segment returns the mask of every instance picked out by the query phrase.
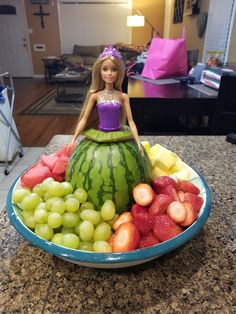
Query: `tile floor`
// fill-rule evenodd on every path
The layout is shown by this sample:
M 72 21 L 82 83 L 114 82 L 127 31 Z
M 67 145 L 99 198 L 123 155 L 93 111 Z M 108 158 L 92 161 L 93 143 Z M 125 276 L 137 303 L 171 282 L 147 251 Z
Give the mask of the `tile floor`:
M 37 161 L 40 156 L 43 152 L 45 148 L 43 147 L 25 147 L 24 150 L 24 156 L 21 158 L 17 155 L 9 166 L 10 166 L 10 173 L 6 176 L 4 173 L 4 163 L 0 162 L 0 212 L 5 208 L 7 195 L 10 188 L 13 183 L 18 176 L 30 165 L 36 161 Z

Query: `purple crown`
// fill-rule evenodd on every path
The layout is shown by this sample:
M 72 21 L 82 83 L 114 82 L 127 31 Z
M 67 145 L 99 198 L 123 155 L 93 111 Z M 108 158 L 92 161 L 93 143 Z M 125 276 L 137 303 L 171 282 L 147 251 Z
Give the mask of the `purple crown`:
M 111 45 L 109 45 L 109 46 L 105 48 L 101 54 L 100 53 L 99 58 L 108 57 L 112 56 L 119 59 L 122 59 L 120 54 L 117 49 L 116 49 Z

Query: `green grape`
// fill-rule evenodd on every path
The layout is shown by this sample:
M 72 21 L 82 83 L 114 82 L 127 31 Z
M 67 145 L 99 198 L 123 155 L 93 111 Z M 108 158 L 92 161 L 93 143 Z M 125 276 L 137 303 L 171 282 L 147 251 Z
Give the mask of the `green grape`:
M 104 221 L 108 221 L 113 219 L 115 215 L 116 211 L 115 210 L 115 206 L 113 201 L 111 200 L 106 200 L 102 206 L 101 211 L 101 216 Z
M 34 218 L 37 224 L 38 223 L 42 223 L 47 222 L 48 214 L 48 213 L 46 209 L 36 209 L 34 212 Z
M 63 233 L 55 233 L 52 238 L 51 241 L 52 242 L 58 245 L 63 245 L 63 237 L 64 237 Z
M 47 210 L 46 203 L 44 202 L 39 203 L 36 207 L 35 210 L 35 211 L 39 209 L 43 209 Z
M 27 195 L 22 199 L 21 203 L 20 203 L 23 210 L 30 211 L 34 210 L 36 207 L 40 202 L 40 198 L 36 193 L 32 193 L 28 195 Z
M 61 182 L 62 187 L 63 185 L 64 191 L 64 196 L 66 196 L 73 193 L 73 189 L 72 185 L 68 182 L 64 181 L 65 182 Z
M 68 234 L 64 234 L 63 239 L 63 246 L 74 249 L 77 249 L 79 247 L 80 241 L 79 237 L 76 235 L 72 233 L 66 233 Z
M 31 216 L 34 216 L 34 211 L 23 211 L 22 210 L 21 215 L 24 221 L 27 217 Z
M 100 219 L 100 216 L 98 212 L 92 209 L 87 209 L 83 210 L 80 214 L 80 218 L 84 221 L 91 221 L 94 225 L 98 223 Z
M 36 220 L 35 222 L 34 215 L 32 214 L 30 214 L 24 218 L 24 222 L 27 227 L 31 229 L 34 229 L 36 225 Z
M 62 216 L 57 212 L 52 212 L 48 214 L 47 222 L 49 226 L 51 226 L 53 229 L 58 228 L 62 225 Z
M 89 221 L 84 221 L 80 224 L 79 233 L 80 237 L 82 241 L 90 242 L 93 238 L 94 234 L 94 228 L 93 224 Z
M 80 226 L 82 222 L 80 220 L 78 223 L 74 228 L 74 233 L 79 236 L 80 234 Z
M 97 226 L 94 232 L 94 241 L 108 241 L 112 233 L 111 228 L 111 227 L 108 223 L 104 222 Z
M 76 213 L 66 212 L 62 215 L 62 224 L 64 227 L 68 227 L 70 228 L 74 227 L 78 224 L 79 220 L 79 218 L 77 214 Z
M 52 226 L 51 228 L 48 224 L 44 223 L 42 224 L 36 224 L 35 229 L 35 234 L 40 237 L 46 240 L 51 240 L 53 236 L 53 231 Z
M 59 197 L 51 197 L 46 201 L 46 205 L 47 209 L 51 211 L 52 212 L 56 212 L 62 215 L 66 210 L 66 205 L 63 199 Z
M 68 233 L 74 233 L 74 228 L 65 227 L 63 226 L 61 230 L 61 233 L 65 234 Z
M 22 188 L 18 189 L 15 189 L 13 193 L 13 203 L 21 203 L 21 202 L 25 196 L 30 194 L 31 193 L 28 189 Z
M 114 219 L 112 219 L 106 222 L 110 224 L 108 225 L 111 225 L 112 226 L 114 222 L 119 216 L 118 214 L 115 214 L 113 218 Z
M 75 198 L 74 195 L 75 194 L 69 194 L 65 196 L 64 199 L 65 200 L 67 200 L 69 198 Z
M 97 212 L 99 215 L 99 221 L 95 224 L 95 228 L 96 227 L 103 222 L 104 222 L 101 216 L 101 211 L 97 211 Z
M 32 190 L 33 192 L 37 194 L 41 197 L 43 197 L 45 192 L 43 188 L 42 184 L 38 184 L 34 186 Z
M 65 191 L 64 187 L 63 186 L 60 182 L 55 181 L 51 181 L 48 185 L 47 188 L 47 192 L 52 196 L 56 197 L 60 197 L 64 195 Z
M 112 247 L 108 242 L 102 241 L 97 241 L 93 243 L 93 248 L 94 252 L 101 253 L 111 253 L 112 251 Z
M 45 179 L 41 184 L 42 184 L 42 187 L 46 193 L 47 189 L 48 191 L 48 185 L 53 181 L 55 180 L 51 177 L 49 177 Z
M 66 199 L 65 203 L 66 207 L 66 210 L 69 212 L 77 212 L 79 209 L 80 205 L 79 201 L 75 198 L 74 197 L 72 198 L 73 197 Z
M 79 246 L 79 250 L 86 251 L 93 251 L 93 244 L 89 242 L 81 241 Z
M 90 202 L 84 202 L 86 203 L 82 203 L 80 206 L 80 210 L 82 211 L 86 209 L 95 209 L 94 205 Z
M 80 188 L 77 188 L 74 192 L 74 197 L 81 203 L 85 203 L 87 199 L 87 193 L 84 189 Z
M 51 195 L 47 192 L 45 192 L 43 198 L 43 200 L 46 202 L 50 197 L 51 199 Z

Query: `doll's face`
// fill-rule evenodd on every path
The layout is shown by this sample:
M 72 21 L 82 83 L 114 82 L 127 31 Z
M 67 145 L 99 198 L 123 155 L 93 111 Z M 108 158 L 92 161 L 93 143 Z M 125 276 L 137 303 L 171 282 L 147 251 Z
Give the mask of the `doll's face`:
M 112 60 L 108 59 L 107 59 L 103 61 L 101 68 L 101 75 L 104 82 L 109 84 L 114 83 L 115 83 L 118 77 L 118 70 L 116 65 Z

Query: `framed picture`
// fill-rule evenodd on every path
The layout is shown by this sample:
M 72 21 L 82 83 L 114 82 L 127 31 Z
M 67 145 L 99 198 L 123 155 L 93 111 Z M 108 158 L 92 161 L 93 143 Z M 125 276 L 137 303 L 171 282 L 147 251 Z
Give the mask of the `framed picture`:
M 198 0 L 185 0 L 184 7 L 184 16 L 194 15 L 195 14 L 199 14 L 200 10 L 198 6 Z
M 184 2 L 184 0 L 175 0 L 174 5 L 174 10 L 173 23 L 181 23 L 183 20 Z
M 49 0 L 30 0 L 30 3 L 33 4 L 49 4 Z

